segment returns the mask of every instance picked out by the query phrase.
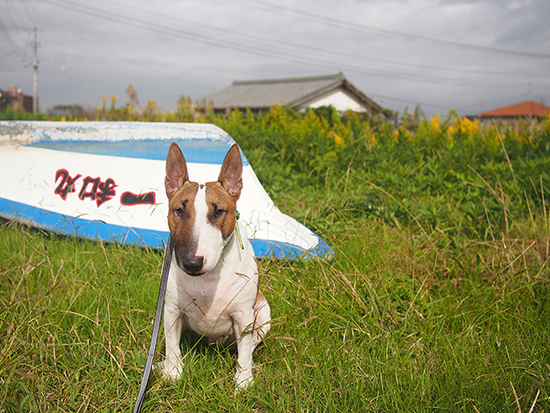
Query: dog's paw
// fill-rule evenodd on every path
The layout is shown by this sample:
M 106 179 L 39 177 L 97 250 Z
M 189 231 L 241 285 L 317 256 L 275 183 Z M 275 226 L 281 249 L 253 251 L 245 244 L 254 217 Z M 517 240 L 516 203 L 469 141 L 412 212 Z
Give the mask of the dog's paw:
M 160 373 L 163 378 L 172 380 L 176 381 L 180 379 L 182 375 L 183 367 L 183 362 L 179 361 L 175 363 L 167 359 L 163 361 L 155 364 L 155 370 Z
M 235 393 L 239 393 L 238 392 L 246 389 L 252 384 L 254 380 L 253 379 L 252 369 L 247 369 L 245 370 L 239 370 L 236 374 L 235 378 L 236 386 Z

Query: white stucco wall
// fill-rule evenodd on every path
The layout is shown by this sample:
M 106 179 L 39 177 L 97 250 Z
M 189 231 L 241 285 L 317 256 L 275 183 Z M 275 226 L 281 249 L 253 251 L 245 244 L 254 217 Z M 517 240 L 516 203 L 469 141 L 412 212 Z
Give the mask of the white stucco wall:
M 328 96 L 322 98 L 309 104 L 308 106 L 314 108 L 331 105 L 338 111 L 345 111 L 350 109 L 359 112 L 367 110 L 356 101 L 343 92 L 339 90 Z

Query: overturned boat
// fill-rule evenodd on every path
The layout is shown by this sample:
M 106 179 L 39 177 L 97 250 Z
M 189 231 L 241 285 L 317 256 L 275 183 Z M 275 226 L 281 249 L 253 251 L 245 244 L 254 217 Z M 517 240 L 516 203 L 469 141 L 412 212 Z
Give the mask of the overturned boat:
M 117 122 L 62 122 L 0 121 L 0 216 L 6 219 L 16 219 L 28 225 L 63 234 L 104 241 L 138 245 L 150 248 L 162 248 L 168 240 L 167 210 L 168 204 L 164 189 L 165 162 L 170 144 L 175 141 L 184 152 L 191 180 L 202 182 L 217 180 L 219 170 L 226 153 L 234 141 L 226 132 L 216 126 L 207 124 Z M 241 153 L 243 161 L 243 190 L 237 206 L 257 257 L 291 258 L 306 257 L 330 257 L 334 251 L 319 236 L 278 209 L 262 186 L 245 156 Z

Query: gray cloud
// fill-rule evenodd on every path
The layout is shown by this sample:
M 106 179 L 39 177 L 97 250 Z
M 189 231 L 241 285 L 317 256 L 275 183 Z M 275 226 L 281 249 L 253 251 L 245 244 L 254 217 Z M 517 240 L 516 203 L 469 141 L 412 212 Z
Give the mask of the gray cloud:
M 32 69 L 21 65 L 32 61 L 28 30 L 35 26 L 39 29 L 39 98 L 43 110 L 57 104 L 79 103 L 99 106 L 102 94 L 118 96 L 119 101 L 126 101 L 125 90 L 129 83 L 134 84 L 142 103 L 154 98 L 163 107 L 175 108 L 175 103 L 181 95 L 196 98 L 228 85 L 234 79 L 304 76 L 342 71 L 352 83 L 384 106 L 397 110 L 415 107 L 418 102 L 427 114 L 446 113 L 453 108 L 465 115 L 529 99 L 550 103 L 550 29 L 547 23 L 550 16 L 550 4 L 546 1 L 452 1 L 418 0 L 365 1 L 353 0 L 332 1 L 210 0 L 167 1 L 121 0 L 80 2 L 76 0 L 6 0 L 0 4 L 0 89 L 14 83 L 28 94 L 32 93 Z

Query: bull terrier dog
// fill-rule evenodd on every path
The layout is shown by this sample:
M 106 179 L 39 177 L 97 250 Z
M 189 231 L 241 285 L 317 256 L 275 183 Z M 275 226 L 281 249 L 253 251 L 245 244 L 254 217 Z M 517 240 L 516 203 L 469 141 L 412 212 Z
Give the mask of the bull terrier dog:
M 259 288 L 258 266 L 244 226 L 238 224 L 236 207 L 242 188 L 242 160 L 238 146 L 234 144 L 227 153 L 220 170 L 218 181 L 199 183 L 190 181 L 185 159 L 178 145 L 172 142 L 167 156 L 165 186 L 169 202 L 168 223 L 174 246 L 167 287 L 164 312 L 164 327 L 166 350 L 165 360 L 158 365 L 163 377 L 178 380 L 182 374 L 183 363 L 180 342 L 183 329 L 190 330 L 212 343 L 226 344 L 236 342 L 237 349 L 236 390 L 244 389 L 253 382 L 253 364 L 252 353 L 271 328 L 270 308 Z

